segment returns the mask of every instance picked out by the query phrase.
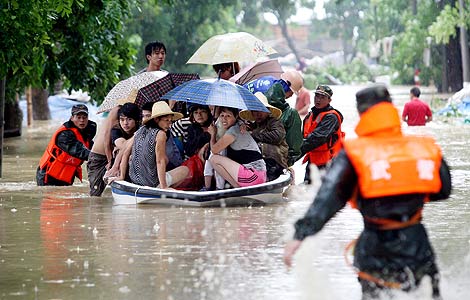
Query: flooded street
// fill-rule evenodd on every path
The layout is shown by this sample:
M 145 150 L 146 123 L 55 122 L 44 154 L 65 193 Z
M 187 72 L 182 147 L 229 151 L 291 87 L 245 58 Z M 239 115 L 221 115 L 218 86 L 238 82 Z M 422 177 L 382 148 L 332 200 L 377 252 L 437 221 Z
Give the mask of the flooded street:
M 288 194 L 288 202 L 270 206 L 217 208 L 188 208 L 146 205 L 136 206 L 113 206 L 110 190 L 106 190 L 102 198 L 88 197 L 88 182 L 77 183 L 72 187 L 36 187 L 35 172 L 40 158 L 52 134 L 59 124 L 51 122 L 35 122 L 33 128 L 23 128 L 23 137 L 4 139 L 3 173 L 0 182 L 0 299 L 160 299 L 169 300 L 192 299 L 264 299 L 269 300 L 322 299 L 361 299 L 360 287 L 352 269 L 346 265 L 343 255 L 344 247 L 358 235 L 363 226 L 359 213 L 347 207 L 331 220 L 319 235 L 309 239 L 299 251 L 293 269 L 287 270 L 282 261 L 283 247 L 293 233 L 293 222 L 306 211 L 318 186 L 293 186 Z M 469 188 L 470 174 L 469 125 L 459 121 L 436 117 L 427 127 L 413 128 L 404 127 L 404 131 L 411 134 L 427 134 L 435 137 L 452 169 L 453 191 L 450 200 L 427 205 L 424 212 L 424 222 L 433 244 L 442 276 L 441 291 L 444 299 L 465 299 L 470 292 L 470 221 Z M 355 107 L 355 93 L 361 87 L 333 86 L 334 96 L 331 104 L 342 112 L 345 118 L 343 127 L 347 138 L 353 136 L 358 117 Z M 422 288 L 410 295 L 401 294 L 395 299 L 430 299 L 430 286 L 426 281 Z M 408 98 L 409 88 L 391 88 L 394 103 L 401 109 Z M 297 182 L 303 178 L 304 167 L 297 163 L 295 167 Z

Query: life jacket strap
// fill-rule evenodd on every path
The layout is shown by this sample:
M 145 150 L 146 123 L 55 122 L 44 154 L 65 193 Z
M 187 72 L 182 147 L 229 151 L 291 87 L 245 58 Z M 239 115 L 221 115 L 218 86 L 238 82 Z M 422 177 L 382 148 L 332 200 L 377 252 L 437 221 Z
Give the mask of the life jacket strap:
M 421 221 L 422 217 L 422 208 L 421 208 L 407 221 L 399 221 L 390 219 L 382 218 L 376 218 L 364 216 L 364 220 L 378 226 L 379 231 L 380 230 L 393 230 L 405 228 L 419 223 Z

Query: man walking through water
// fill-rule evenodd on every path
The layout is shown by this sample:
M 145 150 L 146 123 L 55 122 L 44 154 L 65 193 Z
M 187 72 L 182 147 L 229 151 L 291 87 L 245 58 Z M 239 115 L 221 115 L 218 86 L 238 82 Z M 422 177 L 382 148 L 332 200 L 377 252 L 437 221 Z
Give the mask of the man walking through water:
M 358 279 L 361 285 L 364 299 L 376 299 L 391 292 L 392 288 L 410 291 L 419 285 L 423 277 L 427 275 L 431 277 L 433 299 L 440 299 L 439 286 L 439 276 L 434 254 L 425 229 L 421 223 L 423 206 L 428 201 L 447 199 L 451 192 L 451 180 L 449 168 L 442 156 L 441 151 L 432 138 L 402 135 L 399 113 L 392 104 L 388 90 L 384 86 L 378 85 L 361 90 L 356 94 L 357 108 L 360 115 L 360 120 L 355 130 L 359 138 L 344 141 L 344 147 L 332 163 L 313 202 L 304 217 L 295 222 L 295 238 L 286 245 L 284 255 L 285 264 L 291 266 L 293 256 L 305 238 L 319 232 L 328 220 L 349 201 L 353 207 L 359 209 L 364 220 L 364 230 L 356 241 L 354 253 L 354 265 L 358 270 Z
M 427 103 L 419 99 L 421 93 L 419 87 L 413 87 L 410 91 L 410 101 L 405 104 L 402 114 L 402 120 L 408 124 L 408 126 L 424 126 L 428 122 L 432 121 L 432 111 Z
M 85 160 L 87 160 L 93 143 L 93 139 L 96 133 L 97 123 L 88 119 L 88 109 L 86 105 L 82 104 L 77 104 L 72 107 L 70 120 L 64 123 L 55 133 L 52 137 L 39 163 L 36 174 L 37 186 L 51 185 L 56 186 L 65 186 L 72 185 L 76 176 L 82 181 L 82 170 L 81 166 Z
M 305 155 L 302 164 L 307 163 L 304 182 L 311 185 L 310 164 L 314 164 L 320 169 L 325 169 L 327 165 L 338 153 L 342 146 L 342 141 L 345 135 L 342 131 L 341 126 L 343 120 L 343 116 L 340 111 L 334 108 L 330 105 L 333 92 L 329 86 L 325 85 L 318 85 L 315 91 L 314 105 L 303 121 L 303 139 L 301 147 L 301 156 Z

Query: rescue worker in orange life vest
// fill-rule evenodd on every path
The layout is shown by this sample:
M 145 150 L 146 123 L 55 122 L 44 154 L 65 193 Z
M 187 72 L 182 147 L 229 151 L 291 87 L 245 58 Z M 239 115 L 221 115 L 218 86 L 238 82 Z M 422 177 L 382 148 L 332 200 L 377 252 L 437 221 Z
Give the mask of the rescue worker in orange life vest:
M 318 85 L 315 91 L 314 105 L 303 121 L 303 141 L 301 147 L 301 157 L 305 154 L 303 163 L 307 162 L 305 177 L 304 182 L 311 185 L 310 170 L 310 164 L 314 164 L 320 169 L 325 168 L 328 162 L 338 153 L 341 148 L 341 141 L 345 134 L 341 130 L 341 124 L 343 120 L 342 114 L 337 110 L 333 108 L 330 104 L 333 93 L 332 89 L 326 85 Z
M 364 229 L 356 242 L 354 253 L 354 266 L 359 270 L 358 279 L 361 285 L 364 299 L 374 299 L 392 292 L 391 288 L 399 288 L 407 292 L 417 286 L 425 275 L 431 276 L 433 299 L 440 299 L 438 282 L 439 277 L 434 254 L 425 229 L 421 222 L 421 215 L 424 204 L 428 201 L 442 200 L 448 198 L 451 192 L 451 178 L 449 168 L 442 156 L 441 150 L 430 137 L 404 136 L 401 131 L 400 117 L 397 110 L 393 105 L 388 91 L 384 86 L 378 85 L 361 90 L 356 94 L 357 106 L 360 116 L 360 120 L 355 130 L 359 138 L 344 141 L 344 149 L 340 151 L 325 174 L 320 188 L 313 202 L 304 217 L 295 222 L 295 238 L 286 245 L 284 253 L 284 262 L 290 267 L 292 258 L 304 239 L 319 232 L 330 219 L 350 201 L 353 207 L 358 208 L 364 220 Z
M 86 105 L 82 104 L 77 104 L 72 107 L 70 120 L 66 122 L 55 132 L 48 145 L 40 161 L 36 176 L 37 185 L 42 186 L 46 185 L 63 186 L 72 185 L 76 176 L 82 181 L 82 170 L 81 166 L 84 161 L 87 160 L 92 146 L 97 127 L 96 123 L 88 119 L 88 109 Z

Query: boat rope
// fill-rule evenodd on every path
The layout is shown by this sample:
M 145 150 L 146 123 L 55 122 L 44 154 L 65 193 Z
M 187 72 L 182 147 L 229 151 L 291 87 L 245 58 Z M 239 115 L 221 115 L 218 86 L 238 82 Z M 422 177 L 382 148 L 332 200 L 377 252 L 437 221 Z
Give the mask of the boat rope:
M 376 277 L 369 273 L 361 271 L 355 267 L 354 266 L 350 261 L 348 257 L 348 251 L 349 253 L 352 248 L 354 248 L 357 242 L 357 239 L 354 239 L 346 245 L 344 252 L 344 257 L 347 265 L 352 268 L 359 278 L 365 280 L 369 281 L 381 286 L 388 288 L 396 289 L 400 289 L 402 288 L 402 284 L 395 282 L 386 281 L 377 277 Z M 353 249 L 352 252 L 354 251 Z
M 135 204 L 138 204 L 137 199 L 137 194 L 140 188 L 137 188 L 134 193 Z

